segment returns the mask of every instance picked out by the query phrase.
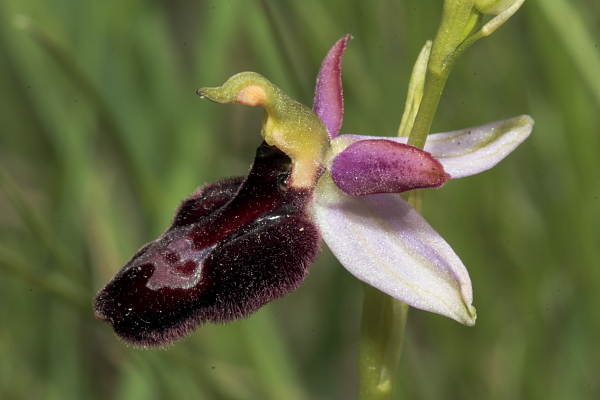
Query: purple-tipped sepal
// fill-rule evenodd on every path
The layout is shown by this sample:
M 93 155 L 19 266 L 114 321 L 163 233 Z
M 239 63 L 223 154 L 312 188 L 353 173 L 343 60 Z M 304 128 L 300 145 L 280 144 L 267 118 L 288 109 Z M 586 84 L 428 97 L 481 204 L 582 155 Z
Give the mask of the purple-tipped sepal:
M 341 71 L 342 73 L 342 60 L 346 47 L 347 43 L 352 37 L 346 34 L 342 39 L 338 40 L 328 53 L 323 62 L 317 78 L 313 108 L 315 112 L 324 122 L 328 130 L 331 139 L 335 138 L 339 133 L 342 123 L 344 110 Z
M 94 302 L 95 316 L 110 323 L 120 338 L 137 347 L 163 347 L 183 338 L 204 322 L 227 322 L 246 317 L 265 304 L 294 290 L 302 283 L 319 250 L 321 233 L 306 211 L 312 200 L 313 191 L 295 189 L 287 186 L 290 170 L 290 158 L 275 148 L 264 144 L 259 149 L 251 170 L 246 178 L 229 179 L 200 188 L 181 204 L 171 225 L 161 237 L 143 247 L 98 294 Z
M 361 196 L 382 193 L 399 193 L 409 190 L 424 188 L 437 188 L 443 185 L 450 177 L 444 170 L 440 162 L 429 153 L 418 148 L 389 140 L 379 139 L 357 141 L 335 156 L 330 168 L 330 172 L 334 182 L 344 193 L 353 196 Z

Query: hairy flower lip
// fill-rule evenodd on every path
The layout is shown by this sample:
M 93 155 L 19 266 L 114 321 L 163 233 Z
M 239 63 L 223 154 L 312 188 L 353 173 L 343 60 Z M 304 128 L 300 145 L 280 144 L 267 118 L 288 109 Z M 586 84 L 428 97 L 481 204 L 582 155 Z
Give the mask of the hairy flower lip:
M 245 317 L 267 303 L 296 289 L 303 281 L 318 252 L 321 234 L 307 212 L 313 197 L 313 190 L 285 187 L 291 165 L 289 157 L 276 148 L 264 144 L 259 149 L 253 166 L 245 179 L 230 179 L 208 185 L 194 192 L 191 197 L 182 202 L 170 227 L 156 240 L 142 247 L 132 258 L 97 295 L 94 301 L 95 316 L 110 323 L 119 338 L 137 347 L 163 347 L 186 336 L 199 325 L 208 322 L 226 322 Z

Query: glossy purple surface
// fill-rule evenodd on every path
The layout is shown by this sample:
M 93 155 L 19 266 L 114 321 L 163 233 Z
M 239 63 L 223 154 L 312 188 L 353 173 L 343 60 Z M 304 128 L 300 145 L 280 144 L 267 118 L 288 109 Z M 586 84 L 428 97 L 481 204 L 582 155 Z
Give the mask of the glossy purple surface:
M 125 341 L 139 347 L 158 347 L 170 344 L 183 337 L 204 322 L 226 322 L 245 317 L 267 303 L 296 289 L 304 279 L 318 252 L 321 234 L 305 209 L 312 199 L 313 191 L 289 189 L 286 184 L 290 171 L 290 158 L 275 148 L 264 144 L 258 149 L 255 161 L 247 177 L 226 180 L 201 187 L 179 206 L 172 224 L 161 237 L 143 247 L 98 294 L 94 302 L 95 316 L 110 323 L 119 337 Z

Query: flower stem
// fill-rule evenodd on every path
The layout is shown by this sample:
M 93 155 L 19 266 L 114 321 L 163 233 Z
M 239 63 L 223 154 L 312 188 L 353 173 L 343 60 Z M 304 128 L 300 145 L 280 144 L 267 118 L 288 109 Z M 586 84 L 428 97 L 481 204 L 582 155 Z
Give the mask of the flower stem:
M 433 120 L 443 90 L 448 76 L 446 73 L 441 73 L 428 69 L 424 93 L 411 133 L 408 140 L 408 144 L 416 147 L 423 148 Z
M 364 296 L 359 339 L 359 400 L 388 400 L 393 398 L 396 375 L 402 350 L 404 335 L 409 307 L 408 305 L 390 296 L 367 284 L 363 284 Z M 403 197 L 420 213 L 422 209 L 422 190 L 414 190 L 404 193 Z
M 462 53 L 476 41 L 492 33 L 503 24 L 520 8 L 525 0 L 516 0 L 511 4 L 507 4 L 505 8 L 499 11 L 499 14 L 483 26 L 481 26 L 483 14 L 476 8 L 473 0 L 445 0 L 440 24 L 432 46 L 426 73 L 422 100 L 420 105 L 407 143 L 416 147 L 423 148 L 433 120 L 440 99 L 448 77 L 456 61 Z
M 440 25 L 433 44 L 427 43 L 420 54 L 412 74 L 406 106 L 399 130 L 399 136 L 405 136 L 410 132 L 408 144 L 416 147 L 423 148 L 447 80 L 457 59 L 471 44 L 494 31 L 516 12 L 524 0 L 518 0 L 509 5 L 494 18 L 481 28 L 482 14 L 476 7 L 474 0 L 445 0 Z M 364 298 L 359 343 L 359 400 L 385 400 L 392 399 L 395 379 L 401 353 L 408 310 L 409 306 L 364 283 Z M 402 194 L 404 198 L 421 214 L 422 208 L 422 194 L 419 189 Z
M 397 300 L 364 283 L 364 298 L 359 343 L 359 400 L 385 400 L 392 399 L 395 379 L 401 353 L 408 309 L 408 305 Z
M 409 137 L 408 144 L 416 147 L 423 148 L 433 120 L 440 99 L 448 77 L 456 60 L 462 51 L 457 52 L 462 42 L 472 34 L 480 25 L 481 14 L 473 8 L 471 1 L 445 1 L 441 21 L 431 49 L 431 54 L 428 63 L 422 100 Z

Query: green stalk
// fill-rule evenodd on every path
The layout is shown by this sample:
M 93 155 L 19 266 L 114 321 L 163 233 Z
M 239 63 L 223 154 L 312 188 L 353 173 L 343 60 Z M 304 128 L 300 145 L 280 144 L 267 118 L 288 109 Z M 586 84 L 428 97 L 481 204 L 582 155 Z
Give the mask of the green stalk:
M 435 115 L 440 98 L 449 74 L 442 73 L 428 69 L 427 77 L 424 94 L 410 135 L 408 140 L 408 144 L 416 147 L 423 148 L 430 130 L 434 115 Z
M 416 147 L 423 148 L 447 80 L 458 57 L 473 43 L 480 38 L 488 35 L 496 29 L 516 11 L 523 0 L 518 0 L 507 10 L 493 19 L 480 30 L 482 13 L 475 9 L 473 1 L 460 1 L 446 0 L 444 4 L 441 22 L 433 44 L 427 43 L 420 54 L 412 74 L 406 106 L 399 130 L 399 136 L 404 136 L 410 131 L 408 144 Z M 364 298 L 359 343 L 359 400 L 388 400 L 393 398 L 394 384 L 401 354 L 405 328 L 409 306 L 364 283 Z M 422 193 L 418 190 L 402 195 L 418 212 L 422 212 Z
M 423 148 L 448 77 L 458 57 L 462 51 L 456 52 L 463 41 L 479 26 L 482 14 L 475 10 L 471 2 L 459 2 L 445 1 L 441 21 L 432 47 L 425 78 L 425 84 L 423 96 L 414 124 L 409 137 L 408 144 L 416 147 Z
M 516 0 L 481 28 L 483 14 L 475 6 L 475 2 L 467 0 L 445 0 L 440 25 L 434 41 L 425 45 L 420 54 L 413 70 L 403 117 L 399 129 L 398 136 L 405 136 L 410 132 L 408 144 L 416 147 L 423 148 L 447 80 L 458 57 L 472 44 L 479 39 L 492 33 L 519 9 L 524 0 Z M 409 306 L 364 283 L 364 298 L 359 343 L 359 400 L 383 400 L 392 399 L 396 374 L 401 354 L 407 315 Z M 416 190 L 402 195 L 420 214 L 422 210 L 422 191 Z
M 364 296 L 359 339 L 359 400 L 387 400 L 393 398 L 396 377 L 403 346 L 404 335 L 409 307 L 408 305 L 390 296 L 367 284 L 363 284 Z M 422 190 L 407 191 L 403 196 L 417 211 L 421 212 L 422 206 Z
M 368 284 L 364 284 L 364 295 L 362 317 L 359 342 L 359 400 L 387 400 L 393 398 L 394 384 L 401 354 L 405 327 L 409 306 L 391 297 Z
M 445 0 L 441 21 L 431 51 L 426 73 L 423 97 L 409 137 L 408 144 L 416 147 L 423 148 L 431 127 L 434 116 L 447 80 L 454 65 L 461 54 L 476 41 L 492 33 L 512 16 L 523 4 L 524 0 L 516 0 L 487 23 L 480 28 L 483 14 L 474 7 L 474 1 L 460 0 Z
M 359 400 L 388 400 L 393 398 L 395 380 L 402 350 L 404 334 L 409 306 L 364 283 L 364 295 L 359 344 Z M 441 24 L 429 55 L 429 44 L 425 46 L 420 55 L 411 78 L 412 86 L 399 132 L 402 136 L 410 126 L 414 109 L 418 109 L 409 137 L 408 144 L 423 148 L 444 87 L 455 60 L 452 55 L 465 37 L 464 26 L 468 27 L 467 36 L 479 21 L 472 18 L 473 10 L 470 4 L 458 10 L 459 17 L 464 23 L 460 25 L 457 38 L 457 30 L 454 24 L 457 17 L 457 10 L 445 6 Z M 405 199 L 420 212 L 420 191 L 412 191 L 404 195 Z M 427 61 L 427 68 L 424 80 L 422 65 Z M 423 98 L 419 99 L 422 87 Z

